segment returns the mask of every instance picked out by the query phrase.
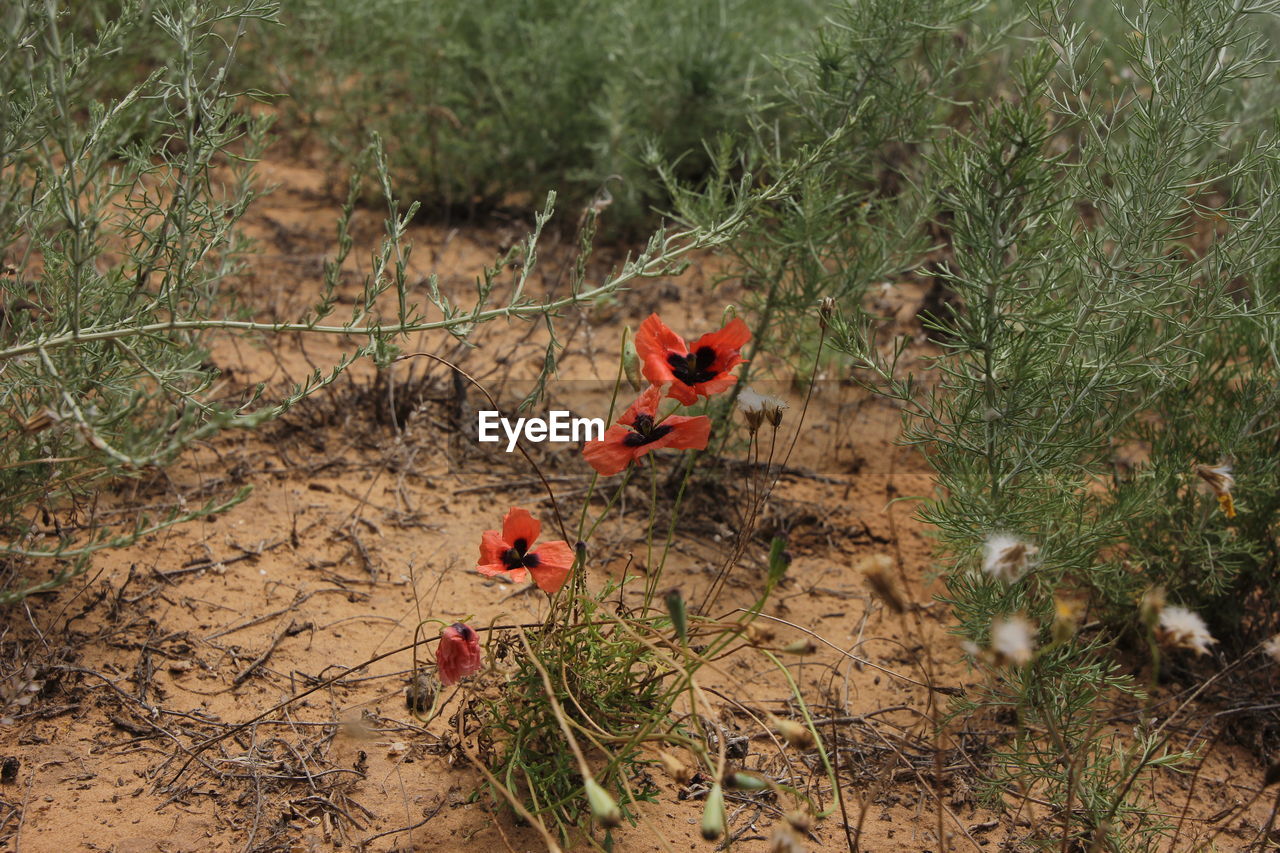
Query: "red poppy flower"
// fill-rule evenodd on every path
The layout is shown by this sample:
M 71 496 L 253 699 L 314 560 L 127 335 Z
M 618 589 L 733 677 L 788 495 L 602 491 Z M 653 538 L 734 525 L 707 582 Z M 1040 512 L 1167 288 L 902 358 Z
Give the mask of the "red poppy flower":
M 654 385 L 670 384 L 668 395 L 686 405 L 694 404 L 699 396 L 709 397 L 730 387 L 737 379 L 727 372 L 743 361 L 739 351 L 751 338 L 750 330 L 741 318 L 735 318 L 718 331 L 703 335 L 691 346 L 662 322 L 656 314 L 651 314 L 641 325 L 636 335 L 635 346 L 643 365 L 643 374 Z
M 491 530 L 484 532 L 480 549 L 480 559 L 476 570 L 487 576 L 504 575 L 519 583 L 530 573 L 538 587 L 549 594 L 554 594 L 564 583 L 574 562 L 574 551 L 565 541 L 548 542 L 534 550 L 533 546 L 541 530 L 541 523 L 524 509 L 511 508 L 505 518 L 502 532 Z
M 438 673 L 442 683 L 447 686 L 455 684 L 462 678 L 478 672 L 481 667 L 481 653 L 478 636 L 472 628 L 460 622 L 443 629 L 437 648 L 436 658 Z
M 603 475 L 608 476 L 621 472 L 633 461 L 658 448 L 667 447 L 675 449 L 702 449 L 707 446 L 711 427 L 710 419 L 705 416 L 692 417 L 671 415 L 657 423 L 657 410 L 666 390 L 664 386 L 651 386 L 629 407 L 618 423 L 608 429 L 601 440 L 586 443 L 582 454 L 590 465 Z

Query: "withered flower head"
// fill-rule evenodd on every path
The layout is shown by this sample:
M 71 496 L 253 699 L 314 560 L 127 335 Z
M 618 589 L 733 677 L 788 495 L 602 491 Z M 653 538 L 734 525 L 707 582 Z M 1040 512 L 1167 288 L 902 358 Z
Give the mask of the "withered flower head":
M 1038 547 L 1015 536 L 1004 534 L 992 534 L 985 542 L 982 569 L 985 574 L 1006 583 L 1013 583 L 1020 579 L 1031 567 L 1039 551 Z
M 863 560 L 860 567 L 864 579 L 875 595 L 893 612 L 900 614 L 906 610 L 904 601 L 898 593 L 892 577 L 893 562 L 886 554 L 875 554 Z
M 1234 518 L 1236 514 L 1232 492 L 1235 482 L 1231 466 L 1227 464 L 1221 464 L 1214 466 L 1199 464 L 1194 469 L 1196 473 L 1217 498 L 1221 509 L 1227 518 Z
M 1168 605 L 1161 610 L 1156 631 L 1157 637 L 1161 643 L 1173 648 L 1178 648 L 1194 651 L 1198 656 L 1208 653 L 1209 646 L 1217 642 L 1210 634 L 1204 621 L 1198 614 L 1182 606 Z

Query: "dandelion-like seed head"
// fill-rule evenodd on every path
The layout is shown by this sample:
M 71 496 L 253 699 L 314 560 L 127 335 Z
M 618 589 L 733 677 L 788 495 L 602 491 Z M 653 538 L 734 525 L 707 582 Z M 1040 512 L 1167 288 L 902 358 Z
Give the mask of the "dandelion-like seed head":
M 739 392 L 738 401 L 738 406 L 743 413 L 752 432 L 758 429 L 762 422 L 767 419 L 774 427 L 780 426 L 787 404 L 780 399 L 770 395 L 762 394 L 749 387 L 745 387 Z
M 1276 634 L 1263 643 L 1262 648 L 1265 654 L 1275 662 L 1280 664 L 1280 634 Z
M 1038 547 L 1018 537 L 1007 534 L 1000 533 L 989 536 L 985 543 L 982 571 L 990 577 L 1012 584 L 1023 577 L 1032 566 L 1039 551 Z
M 990 650 L 997 663 L 1021 667 L 1032 659 L 1035 648 L 1035 630 L 1031 623 L 1019 614 L 993 622 L 990 631 Z
M 1208 653 L 1209 646 L 1217 642 L 1210 634 L 1204 621 L 1198 614 L 1184 607 L 1176 605 L 1167 605 L 1160 612 L 1156 633 L 1160 642 L 1170 647 L 1189 650 L 1201 655 Z
M 805 847 L 791 827 L 784 823 L 777 823 L 769 840 L 769 853 L 805 853 Z

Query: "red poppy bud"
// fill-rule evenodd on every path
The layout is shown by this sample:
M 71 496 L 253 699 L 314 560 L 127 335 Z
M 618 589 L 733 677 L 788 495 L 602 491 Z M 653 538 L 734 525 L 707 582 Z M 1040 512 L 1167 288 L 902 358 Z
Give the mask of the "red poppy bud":
M 442 631 L 437 650 L 437 668 L 441 682 L 447 686 L 455 684 L 462 678 L 478 672 L 481 667 L 481 652 L 477 633 L 464 623 L 455 623 Z

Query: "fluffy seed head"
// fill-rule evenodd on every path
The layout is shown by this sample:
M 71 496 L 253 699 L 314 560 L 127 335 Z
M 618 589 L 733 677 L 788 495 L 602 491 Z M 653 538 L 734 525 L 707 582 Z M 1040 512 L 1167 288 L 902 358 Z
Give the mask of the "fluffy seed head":
M 1203 655 L 1209 652 L 1209 646 L 1217 642 L 1210 634 L 1204 621 L 1198 614 L 1182 606 L 1168 605 L 1161 610 L 1156 633 L 1160 642 L 1168 646 L 1193 651 L 1198 655 Z
M 805 853 L 806 849 L 800 840 L 788 825 L 783 822 L 775 825 L 769 841 L 769 853 Z
M 758 429 L 763 420 L 767 419 L 774 427 L 780 426 L 783 414 L 788 405 L 783 401 L 773 396 L 758 393 L 750 387 L 745 387 L 739 392 L 738 405 L 747 421 L 749 428 L 752 432 Z
M 788 811 L 785 815 L 787 822 L 794 830 L 802 835 L 807 836 L 812 832 L 813 826 L 813 817 L 809 812 L 797 809 L 797 810 Z
M 1002 665 L 1021 666 L 1031 661 L 1035 648 L 1035 628 L 1021 615 L 1014 615 L 1007 618 L 993 622 L 990 632 L 990 650 L 996 662 Z
M 1038 547 L 1019 538 L 1008 534 L 992 534 L 984 544 L 983 572 L 993 578 L 1009 583 L 1017 582 L 1031 567 L 1034 559 L 1039 551 Z
M 1265 654 L 1277 663 L 1280 663 L 1280 634 L 1277 634 L 1265 641 L 1262 648 Z

